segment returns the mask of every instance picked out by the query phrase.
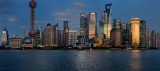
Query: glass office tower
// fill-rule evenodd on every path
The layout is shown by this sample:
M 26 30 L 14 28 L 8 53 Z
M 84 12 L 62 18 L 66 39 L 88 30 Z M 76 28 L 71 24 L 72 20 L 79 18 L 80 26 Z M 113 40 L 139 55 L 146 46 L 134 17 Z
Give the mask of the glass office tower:
M 112 4 L 106 4 L 105 11 L 106 9 L 107 17 L 107 21 L 108 27 L 107 34 L 108 36 L 106 37 L 110 39 L 110 33 L 112 29 Z
M 88 29 L 89 31 L 88 30 L 89 38 L 90 39 L 98 37 L 97 36 L 97 16 L 96 12 L 93 12 L 89 14 L 89 24 Z
M 80 18 L 80 35 L 85 37 L 86 40 L 88 37 L 88 28 L 87 30 L 88 26 L 88 15 L 87 15 L 83 13 L 81 13 Z
M 132 18 L 131 21 L 131 46 L 134 47 L 139 47 L 140 39 L 140 27 L 139 22 L 140 24 L 140 19 L 138 18 Z

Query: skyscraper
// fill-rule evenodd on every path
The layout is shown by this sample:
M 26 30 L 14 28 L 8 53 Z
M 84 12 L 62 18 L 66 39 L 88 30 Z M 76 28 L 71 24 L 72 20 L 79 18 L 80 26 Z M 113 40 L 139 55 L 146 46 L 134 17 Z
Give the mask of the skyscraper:
M 107 32 L 108 30 L 107 34 L 109 35 L 106 37 L 110 39 L 110 33 L 112 29 L 112 4 L 106 4 L 105 11 L 106 9 L 107 17 L 107 22 L 108 28 Z
M 59 27 L 58 28 L 58 23 L 54 25 L 53 24 L 54 34 L 54 44 L 56 44 L 57 48 L 59 44 L 60 46 L 60 42 L 58 42 L 62 40 L 60 40 L 61 36 L 61 31 Z M 66 28 L 68 27 L 67 25 Z M 67 24 L 68 24 L 68 23 L 67 22 Z
M 108 32 L 107 34 L 108 30 L 107 18 L 107 14 L 105 8 L 104 11 L 102 13 L 102 19 L 99 23 L 99 37 L 102 38 L 106 39 L 108 36 Z
M 160 48 L 160 34 L 158 32 L 156 35 L 156 48 Z
M 75 47 L 76 46 L 77 38 L 77 31 L 69 30 L 71 31 L 68 31 L 64 34 L 66 34 L 66 47 L 71 46 Z
M 68 28 L 68 21 L 64 21 L 64 29 L 67 28 Z
M 113 29 L 111 31 L 111 36 L 112 46 L 117 47 L 121 46 L 121 30 Z
M 58 47 L 61 47 L 62 45 L 62 40 L 61 29 L 59 27 L 58 32 Z
M 54 43 L 54 30 L 52 26 L 50 26 L 52 25 L 48 23 L 46 28 L 43 30 L 42 35 L 43 42 L 42 42 L 44 46 L 55 47 L 56 45 Z
M 156 34 L 155 30 L 152 30 L 151 35 L 151 48 L 156 48 Z
M 96 38 L 97 36 L 97 16 L 96 12 L 93 12 L 89 14 L 89 24 L 88 29 L 89 39 Z
M 146 29 L 146 48 L 149 48 L 149 29 Z
M 36 31 L 37 35 L 36 33 L 36 46 L 42 45 L 42 28 L 40 27 L 38 27 Z
M 140 19 L 138 18 L 132 18 L 131 21 L 131 46 L 134 47 L 139 47 L 140 39 L 140 31 L 139 28 L 140 30 L 139 22 L 140 24 Z
M 104 24 L 101 20 L 99 23 L 99 38 L 105 39 L 103 38 L 105 38 L 104 29 Z
M 130 24 L 122 24 L 121 29 L 121 45 L 124 47 L 126 47 L 130 45 L 129 41 L 130 39 L 129 34 L 130 28 Z
M 35 30 L 35 9 L 37 5 L 35 1 L 33 0 L 29 3 L 29 5 L 31 9 L 31 24 L 30 28 L 31 30 Z
M 146 21 L 144 20 L 140 20 L 140 47 L 146 47 Z
M 113 22 L 113 28 L 119 30 L 121 29 L 121 20 L 119 19 L 114 19 Z
M 25 37 L 29 37 L 29 33 L 27 29 L 25 31 Z
M 111 32 L 111 35 L 112 45 L 115 47 L 121 46 L 121 20 L 117 19 L 114 19 L 113 22 L 113 28 Z
M 4 46 L 8 45 L 9 35 L 7 30 L 6 27 L 3 29 L 2 36 L 2 47 L 6 47 Z
M 30 28 L 29 36 L 32 38 L 33 42 L 32 43 L 34 47 L 36 43 L 36 37 L 35 24 L 35 9 L 37 5 L 35 1 L 33 0 L 29 3 L 29 4 L 31 11 L 31 19 L 30 17 L 31 21 Z
M 69 32 L 68 21 L 64 21 L 64 25 L 62 26 L 64 26 L 63 35 L 63 46 L 66 46 L 66 35 L 65 34 L 68 30 Z
M 87 15 L 83 13 L 81 13 L 80 18 L 80 35 L 85 37 L 86 40 L 88 37 L 88 28 L 87 30 L 88 26 L 88 15 Z

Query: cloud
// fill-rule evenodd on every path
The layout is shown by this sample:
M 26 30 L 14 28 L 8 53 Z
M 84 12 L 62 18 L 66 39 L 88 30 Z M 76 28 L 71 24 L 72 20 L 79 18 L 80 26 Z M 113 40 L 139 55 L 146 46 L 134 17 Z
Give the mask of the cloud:
M 27 29 L 27 27 L 25 26 L 20 26 L 19 29 Z
M 7 23 L 16 23 L 18 20 L 14 18 L 11 18 L 11 17 L 7 19 L 6 18 L 2 18 L 1 16 L 0 21 L 0 22 Z
M 73 5 L 74 7 L 82 9 L 85 8 L 86 5 L 83 3 L 73 3 Z
M 70 22 L 76 21 L 79 20 L 80 13 L 83 11 L 81 10 L 85 8 L 85 4 L 81 3 L 73 3 L 72 2 L 73 8 L 69 8 L 67 9 L 63 12 L 58 12 L 53 14 L 53 15 L 55 19 L 55 20 L 62 21 L 66 21 L 66 20 Z
M 12 23 L 14 23 L 18 21 L 14 18 L 8 18 L 8 21 Z

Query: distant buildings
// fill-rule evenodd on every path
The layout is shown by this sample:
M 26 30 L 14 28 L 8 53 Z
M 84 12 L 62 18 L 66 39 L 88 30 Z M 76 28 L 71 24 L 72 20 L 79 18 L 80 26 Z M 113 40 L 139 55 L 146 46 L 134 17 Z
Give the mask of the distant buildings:
M 7 32 L 6 26 L 3 30 L 2 35 L 2 46 L 5 47 L 18 48 L 23 47 L 21 48 L 26 48 L 41 47 L 39 46 L 46 47 L 74 47 L 77 45 L 87 47 L 85 46 L 96 47 L 133 47 L 160 48 L 160 34 L 154 30 L 151 33 L 151 38 L 149 34 L 149 29 L 146 29 L 146 22 L 145 20 L 141 20 L 138 18 L 132 18 L 130 24 L 122 24 L 122 21 L 119 19 L 113 19 L 112 21 L 112 4 L 106 4 L 105 8 L 102 13 L 101 16 L 101 20 L 99 20 L 99 36 L 98 38 L 97 25 L 97 14 L 96 12 L 92 12 L 88 15 L 84 13 L 81 13 L 80 16 L 80 34 L 77 38 L 77 31 L 75 31 L 69 30 L 68 21 L 64 21 L 63 31 L 59 28 L 58 23 L 54 25 L 48 23 L 46 28 L 44 30 L 40 27 L 35 30 L 35 9 L 37 5 L 35 1 L 33 0 L 29 2 L 29 5 L 31 10 L 30 19 L 31 20 L 30 25 L 30 29 L 29 33 L 28 30 L 25 30 L 25 37 L 23 40 L 18 36 L 13 36 L 13 37 L 9 39 L 8 30 Z
M 106 4 L 105 11 L 106 9 L 107 17 L 107 30 L 108 32 L 107 31 L 108 36 L 106 38 L 110 39 L 110 33 L 112 29 L 112 4 Z
M 66 41 L 66 47 L 70 46 L 73 47 L 71 46 L 75 47 L 76 46 L 77 38 L 77 31 L 70 30 L 65 33 L 66 35 L 66 39 L 65 37 Z
M 64 21 L 64 25 L 63 36 L 63 45 L 61 46 L 67 46 L 65 45 L 66 43 L 66 34 L 65 34 L 68 30 L 69 32 L 68 21 Z
M 9 47 L 14 48 L 18 48 L 22 47 L 22 38 L 19 37 L 21 36 L 16 35 L 15 36 L 11 36 L 13 37 L 9 39 Z
M 121 43 L 122 47 L 129 47 L 130 45 L 130 34 L 129 36 L 130 28 L 130 24 L 122 24 L 121 29 Z
M 146 28 L 146 48 L 147 48 L 151 47 L 149 45 L 150 38 L 149 40 L 150 37 L 149 34 L 149 29 Z
M 156 48 L 156 31 L 154 30 L 152 30 L 151 35 L 151 46 L 152 48 Z
M 2 47 L 6 47 L 8 44 L 9 36 L 6 26 L 3 30 L 2 35 Z
M 130 35 L 131 39 L 131 47 L 139 47 L 140 39 L 140 24 L 139 26 L 140 22 L 140 19 L 138 18 L 132 18 L 131 21 L 131 31 L 130 29 L 131 33 L 131 37 Z
M 37 27 L 36 34 L 37 32 L 36 37 L 36 46 L 38 46 L 42 45 L 42 28 L 40 26 L 38 29 Z
M 89 14 L 89 24 L 88 29 L 89 39 L 96 38 L 97 38 L 98 34 L 97 36 L 97 13 L 95 12 L 93 12 Z
M 121 20 L 117 19 L 114 19 L 113 22 L 113 29 L 111 31 L 111 36 L 112 46 L 116 47 L 120 47 L 121 45 Z
M 60 44 L 61 46 L 61 31 L 59 27 L 58 28 L 58 23 L 54 25 L 53 24 L 54 34 L 54 44 L 56 44 L 57 48 Z M 68 25 L 67 25 L 63 28 L 66 28 Z M 66 23 L 68 24 L 68 22 Z
M 49 22 L 44 30 L 43 29 L 42 36 L 43 42 L 41 43 L 45 46 L 50 47 L 55 47 L 57 45 L 55 44 L 54 43 L 54 29 Z
M 108 32 L 107 16 L 107 14 L 105 8 L 104 11 L 102 13 L 102 20 L 100 20 L 99 25 L 99 38 L 107 39 L 108 35 L 107 31 Z
M 86 40 L 88 37 L 88 15 L 87 15 L 83 13 L 81 13 L 80 18 L 80 35 L 85 37 Z
M 25 37 L 29 37 L 29 33 L 27 29 L 25 31 Z
M 80 36 L 77 37 L 78 42 L 77 43 L 78 46 L 85 46 L 84 42 L 85 38 L 85 37 L 80 35 Z
M 146 47 L 146 21 L 144 20 L 140 20 L 140 47 Z

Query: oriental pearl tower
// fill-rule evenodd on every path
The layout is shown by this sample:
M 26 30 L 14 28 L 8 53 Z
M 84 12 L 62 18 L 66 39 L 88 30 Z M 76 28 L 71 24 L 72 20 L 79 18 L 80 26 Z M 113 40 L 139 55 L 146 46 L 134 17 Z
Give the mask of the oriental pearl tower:
M 32 1 L 31 0 L 29 4 L 31 11 L 31 16 L 30 29 L 29 35 L 32 39 L 33 42 L 32 43 L 34 47 L 36 43 L 35 41 L 36 37 L 35 26 L 35 9 L 37 5 L 35 1 L 33 0 Z

